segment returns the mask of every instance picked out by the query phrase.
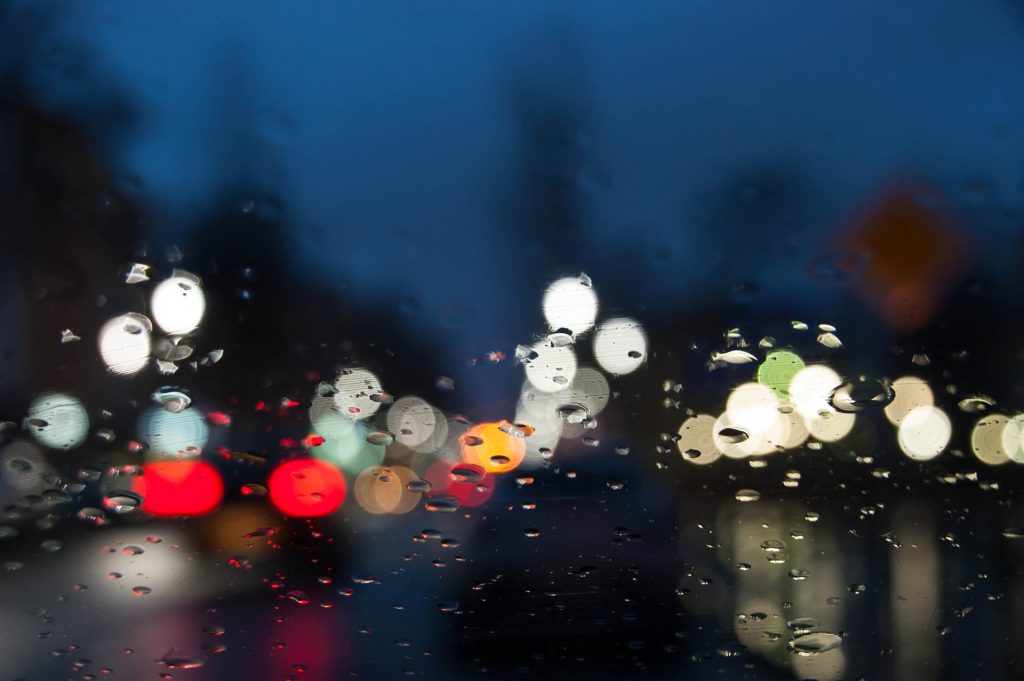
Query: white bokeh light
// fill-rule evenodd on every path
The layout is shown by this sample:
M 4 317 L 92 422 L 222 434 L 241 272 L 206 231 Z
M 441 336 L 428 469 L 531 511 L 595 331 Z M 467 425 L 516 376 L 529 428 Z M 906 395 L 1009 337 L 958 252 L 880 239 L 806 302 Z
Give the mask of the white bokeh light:
M 1013 430 L 1018 425 L 1004 414 L 994 413 L 985 415 L 976 422 L 971 434 L 971 448 L 974 455 L 983 463 L 995 466 L 1004 464 L 1010 461 L 1011 451 L 1007 451 L 1005 444 L 1013 445 Z M 1011 429 L 1008 437 L 1006 430 Z
M 647 357 L 647 337 L 638 321 L 626 318 L 615 318 L 602 323 L 597 328 L 593 343 L 594 356 L 601 368 L 613 375 L 621 375 L 633 372 L 643 364 Z
M 920 406 L 911 410 L 902 418 L 898 432 L 898 443 L 901 449 L 909 458 L 920 461 L 930 460 L 936 457 L 947 447 L 952 435 L 952 425 L 950 419 L 941 409 L 931 406 Z
M 1024 463 L 1024 414 L 1018 414 L 1011 418 L 1003 429 L 1002 436 L 1002 447 L 1011 461 L 1019 464 Z
M 537 389 L 543 392 L 551 393 L 561 391 L 569 387 L 575 377 L 577 366 L 576 354 L 570 346 L 555 347 L 545 342 L 539 342 L 532 347 L 533 353 L 537 356 L 523 363 L 527 379 Z
M 893 401 L 885 407 L 884 412 L 886 417 L 892 425 L 899 426 L 903 419 L 914 409 L 920 407 L 929 407 L 934 405 L 934 397 L 933 392 L 928 384 L 924 379 L 914 376 L 903 376 L 894 380 L 891 386 L 894 394 Z
M 598 300 L 593 288 L 577 278 L 564 278 L 551 283 L 544 295 L 542 305 L 545 317 L 551 329 L 567 328 L 575 335 L 579 335 L 592 327 L 596 318 L 598 307 Z
M 51 392 L 39 395 L 30 405 L 26 420 L 28 430 L 42 446 L 52 449 L 71 449 L 82 444 L 88 435 L 89 419 L 86 410 L 80 401 L 71 395 Z
M 206 444 L 209 432 L 208 427 L 202 415 L 197 411 L 189 409 L 175 413 L 160 407 L 152 407 L 144 412 L 139 422 L 139 438 L 149 446 L 147 456 L 152 459 L 169 458 L 197 458 Z
M 387 426 L 397 442 L 418 452 L 432 452 L 442 447 L 447 438 L 448 430 L 447 422 L 441 412 L 421 398 L 410 396 L 401 398 L 392 405 L 387 414 Z
M 789 391 L 791 401 L 795 409 L 807 418 L 815 418 L 824 411 L 834 411 L 829 402 L 829 398 L 833 390 L 842 383 L 840 376 L 831 368 L 821 365 L 810 365 L 797 372 L 790 383 Z
M 767 432 L 782 418 L 778 409 L 779 401 L 774 392 L 769 388 L 757 383 L 751 382 L 739 385 L 731 392 L 726 404 L 726 411 L 730 421 L 733 425 L 742 429 L 751 435 L 755 435 Z
M 716 443 L 715 438 L 715 432 L 716 420 L 713 416 L 705 414 L 699 414 L 685 420 L 678 429 L 678 437 L 676 444 L 684 461 L 699 465 L 706 465 L 712 463 L 721 457 L 722 453 Z
M 111 319 L 104 324 L 98 335 L 98 344 L 101 357 L 111 373 L 122 375 L 133 375 L 146 366 L 150 358 L 152 322 L 143 315 L 136 313 L 128 313 Z
M 196 329 L 201 321 L 205 311 L 206 303 L 200 280 L 195 276 L 187 272 L 175 270 L 172 276 L 162 282 L 154 289 L 151 299 L 151 311 L 155 321 L 169 335 L 185 335 Z
M 381 383 L 375 374 L 364 368 L 355 368 L 342 371 L 335 380 L 334 386 L 337 391 L 332 397 L 337 411 L 355 420 L 360 420 L 368 418 L 377 412 L 380 406 L 380 396 L 383 392 Z

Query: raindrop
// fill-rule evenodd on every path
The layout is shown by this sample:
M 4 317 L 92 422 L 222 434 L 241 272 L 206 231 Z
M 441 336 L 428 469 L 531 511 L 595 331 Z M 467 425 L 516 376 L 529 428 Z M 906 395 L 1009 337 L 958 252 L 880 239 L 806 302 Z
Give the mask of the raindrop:
M 830 405 L 838 411 L 846 413 L 852 413 L 861 411 L 868 407 L 885 407 L 895 399 L 895 392 L 887 379 L 872 379 L 861 375 L 856 379 L 846 381 L 834 389 L 828 399 Z
M 457 497 L 445 495 L 431 498 L 426 502 L 425 507 L 428 511 L 435 512 L 442 512 L 449 513 L 457 511 L 461 505 Z
M 325 397 L 329 397 L 338 393 L 338 388 L 333 384 L 322 380 L 316 387 L 315 391 L 318 396 Z
M 134 263 L 126 274 L 125 283 L 131 285 L 144 282 L 149 280 L 148 271 L 150 266 L 142 263 Z
M 134 596 L 142 596 L 150 594 L 153 590 L 149 587 L 145 586 L 136 586 L 131 589 Z
M 173 413 L 180 413 L 189 407 L 192 400 L 187 394 L 170 388 L 163 388 L 153 393 L 152 397 L 155 402 L 161 406 L 168 412 Z
M 429 481 L 421 479 L 417 479 L 407 482 L 405 486 L 407 491 L 415 493 L 426 493 L 432 490 L 432 486 Z
M 287 593 L 287 597 L 294 602 L 300 605 L 308 605 L 310 602 L 310 598 L 304 591 L 298 590 L 292 590 Z
M 475 435 L 465 434 L 460 437 L 460 441 L 464 446 L 471 447 L 475 447 L 484 444 L 484 440 L 480 437 Z
M 833 349 L 837 349 L 842 346 L 842 343 L 838 337 L 833 333 L 829 332 L 818 334 L 817 341 L 818 343 L 827 348 Z
M 570 345 L 573 343 L 573 334 L 571 330 L 566 328 L 560 328 L 548 335 L 548 341 L 555 347 L 562 347 Z
M 525 423 L 504 423 L 498 426 L 500 430 L 513 437 L 524 438 L 534 435 L 535 429 L 532 425 Z
M 241 493 L 245 496 L 249 496 L 262 497 L 267 495 L 268 491 L 264 485 L 257 483 L 244 483 L 241 488 Z
M 82 507 L 76 514 L 77 519 L 88 524 L 96 526 L 103 526 L 109 524 L 109 520 L 100 509 L 92 507 Z
M 995 405 L 995 401 L 990 397 L 983 395 L 973 395 L 963 399 L 958 403 L 958 407 L 963 411 L 969 413 L 981 413 L 985 412 Z
M 842 640 L 838 635 L 828 632 L 814 632 L 798 636 L 788 642 L 789 649 L 798 654 L 808 656 L 823 653 L 837 648 L 841 645 Z
M 724 444 L 736 444 L 741 443 L 749 439 L 749 435 L 746 431 L 732 427 L 726 427 L 718 432 L 718 436 Z
M 803 617 L 801 618 L 796 618 L 787 622 L 787 627 L 794 631 L 794 635 L 800 635 L 808 633 L 815 629 L 819 626 L 819 622 L 817 619 L 809 617 Z
M 63 545 L 61 541 L 53 539 L 45 540 L 40 543 L 40 548 L 44 551 L 49 553 L 53 553 L 58 551 L 62 549 Z
M 587 420 L 590 416 L 589 410 L 586 406 L 575 403 L 568 403 L 560 406 L 557 411 L 561 419 L 568 424 L 580 424 Z
M 761 495 L 757 490 L 749 489 L 741 489 L 735 493 L 736 500 L 742 502 L 754 502 L 760 500 Z
M 450 469 L 449 474 L 450 478 L 456 482 L 464 482 L 469 483 L 478 482 L 483 479 L 485 472 L 481 467 L 470 464 L 457 464 Z
M 527 528 L 523 530 L 524 536 L 528 538 L 536 538 L 540 536 L 540 531 L 537 529 L 531 528 Z
M 133 512 L 141 505 L 142 501 L 141 496 L 132 492 L 120 491 L 109 494 L 103 498 L 102 505 L 105 510 L 118 514 L 125 514 Z
M 731 350 L 723 353 L 714 352 L 711 357 L 711 361 L 734 365 L 738 365 L 745 364 L 757 361 L 757 357 L 748 352 L 740 350 Z
M 389 433 L 381 431 L 371 432 L 365 437 L 365 441 L 372 445 L 383 446 L 390 446 L 394 441 L 394 437 Z
M 183 670 L 194 669 L 198 669 L 204 667 L 205 663 L 199 659 L 186 656 L 177 655 L 172 652 L 164 656 L 160 661 L 167 669 L 179 669 Z M 140 589 L 145 587 L 136 587 Z

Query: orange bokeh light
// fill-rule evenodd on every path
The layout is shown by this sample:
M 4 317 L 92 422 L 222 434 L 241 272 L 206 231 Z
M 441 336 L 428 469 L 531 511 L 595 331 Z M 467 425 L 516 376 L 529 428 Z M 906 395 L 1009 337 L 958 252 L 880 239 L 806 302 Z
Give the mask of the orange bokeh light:
M 338 509 L 344 501 L 347 488 L 344 477 L 337 468 L 321 460 L 305 458 L 285 461 L 272 471 L 268 484 L 270 501 L 283 514 L 293 517 L 315 517 L 327 515 Z
M 481 466 L 487 473 L 503 473 L 511 471 L 518 467 L 525 456 L 526 447 L 523 438 L 511 435 L 502 429 L 503 422 L 488 422 L 474 425 L 460 438 L 461 451 L 464 461 Z

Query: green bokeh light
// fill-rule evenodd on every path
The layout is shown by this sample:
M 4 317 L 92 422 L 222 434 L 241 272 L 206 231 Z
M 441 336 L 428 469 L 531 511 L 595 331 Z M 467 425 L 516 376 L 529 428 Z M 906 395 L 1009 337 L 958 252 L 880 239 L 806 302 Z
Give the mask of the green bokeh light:
M 760 384 L 771 389 L 780 400 L 789 400 L 789 386 L 794 376 L 805 367 L 805 363 L 800 356 L 791 351 L 785 350 L 777 350 L 768 354 L 758 370 L 757 379 Z

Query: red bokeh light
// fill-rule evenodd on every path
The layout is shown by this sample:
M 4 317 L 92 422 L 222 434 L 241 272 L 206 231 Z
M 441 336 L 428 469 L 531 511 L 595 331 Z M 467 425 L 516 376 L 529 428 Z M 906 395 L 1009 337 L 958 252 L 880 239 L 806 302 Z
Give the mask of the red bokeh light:
M 493 474 L 485 472 L 482 466 L 442 460 L 436 462 L 430 466 L 423 478 L 431 484 L 430 496 L 449 495 L 458 499 L 461 506 L 466 507 L 476 507 L 485 503 L 493 494 L 496 480 Z M 483 475 L 480 480 L 471 482 L 453 480 L 451 476 L 451 469 L 456 466 L 464 467 L 473 466 Z
M 309 458 L 301 458 L 287 461 L 281 464 L 272 472 L 268 483 L 270 500 L 281 513 L 294 517 L 315 517 L 329 514 L 338 509 L 344 501 L 347 489 L 344 477 L 338 469 L 323 461 Z
M 133 481 L 132 490 L 143 498 L 142 510 L 156 516 L 193 516 L 206 514 L 216 509 L 223 498 L 224 487 L 221 475 L 215 467 L 202 461 L 161 461 L 143 466 L 143 475 Z

